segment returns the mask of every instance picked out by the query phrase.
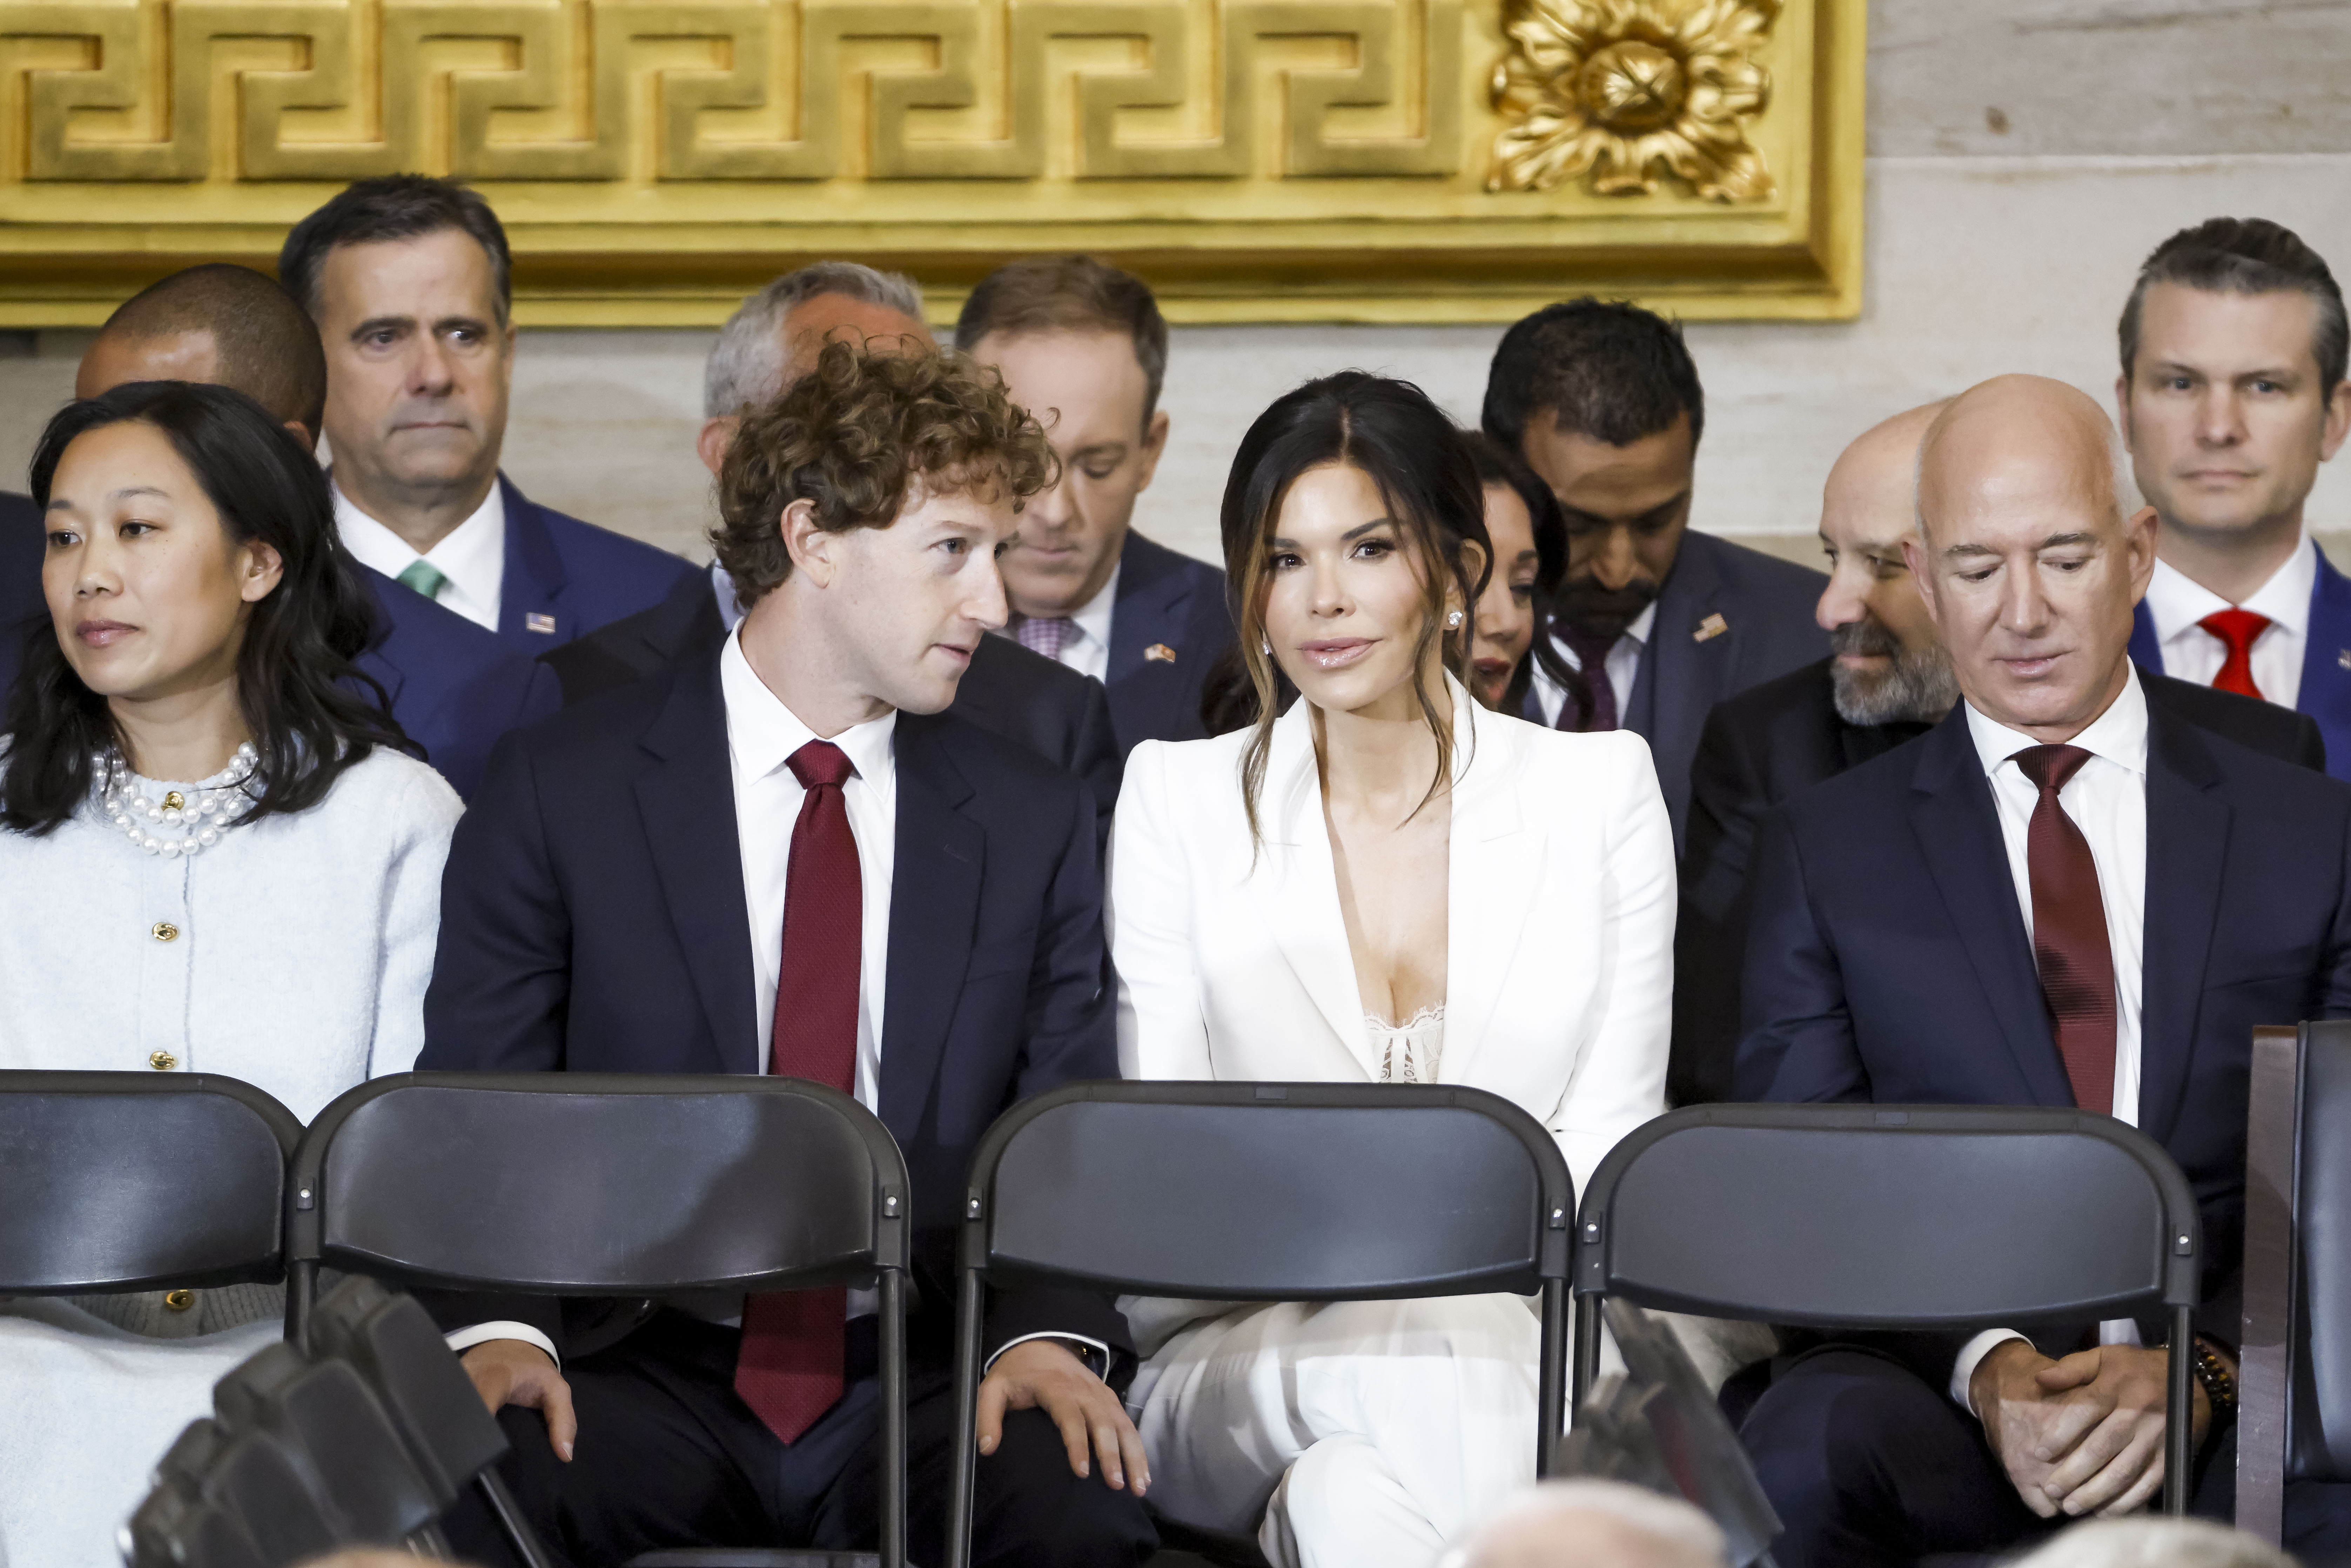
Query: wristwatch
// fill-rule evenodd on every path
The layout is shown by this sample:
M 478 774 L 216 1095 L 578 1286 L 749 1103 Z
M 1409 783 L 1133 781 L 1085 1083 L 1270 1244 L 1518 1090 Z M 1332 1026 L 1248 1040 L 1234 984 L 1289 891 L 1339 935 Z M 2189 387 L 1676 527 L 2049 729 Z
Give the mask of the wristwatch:
M 2237 1379 L 2225 1360 L 2205 1338 L 2199 1336 L 2192 1341 L 2192 1369 L 2199 1383 L 2202 1385 L 2211 1407 L 2213 1425 L 2216 1429 L 2235 1413 L 2238 1404 Z

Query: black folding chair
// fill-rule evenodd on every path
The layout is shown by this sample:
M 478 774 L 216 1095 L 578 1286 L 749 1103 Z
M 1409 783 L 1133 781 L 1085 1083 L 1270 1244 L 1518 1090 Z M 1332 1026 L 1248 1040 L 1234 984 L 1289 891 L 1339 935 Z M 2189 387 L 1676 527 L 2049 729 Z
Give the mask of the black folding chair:
M 2351 1481 L 2351 1020 L 2256 1030 L 2251 1083 L 2235 1521 L 2238 1526 L 2275 1545 L 2282 1541 L 2284 1490 L 2291 1480 Z
M 948 1540 L 949 1568 L 969 1563 L 983 1300 L 987 1287 L 1026 1277 L 1141 1295 L 1263 1301 L 1398 1299 L 1540 1290 L 1543 1300 L 1537 1473 L 1546 1472 L 1563 1427 L 1572 1177 L 1542 1124 L 1499 1096 L 1468 1088 L 1181 1082 L 1078 1083 L 1020 1103 L 1001 1116 L 979 1144 L 967 1184 L 957 1316 L 957 1419 Z
M 246 1083 L 214 1074 L 0 1071 L 0 1295 L 109 1293 L 275 1282 L 283 1277 L 281 1217 L 287 1161 L 301 1134 L 300 1123 L 274 1098 Z
M 347 1092 L 324 1110 L 296 1149 L 287 1231 L 288 1337 L 308 1343 L 317 1272 L 323 1266 L 413 1284 L 556 1297 L 659 1297 L 688 1291 L 761 1292 L 879 1282 L 883 1409 L 881 1555 L 883 1568 L 903 1568 L 905 1509 L 904 1286 L 910 1247 L 908 1177 L 901 1153 L 883 1124 L 849 1096 L 798 1079 L 664 1075 L 414 1073 L 378 1079 Z M 485 1499 L 529 1568 L 545 1558 L 494 1468 L 478 1479 Z M 806 1552 L 654 1553 L 640 1561 L 775 1568 L 813 1560 Z
M 1579 1405 L 1598 1370 L 1600 1297 L 1621 1296 L 1648 1307 L 1824 1329 L 1976 1328 L 2124 1317 L 2158 1305 L 2169 1312 L 2173 1344 L 2188 1345 L 2199 1290 L 2200 1235 L 2194 1196 L 2179 1168 L 2154 1141 L 2110 1117 L 2070 1109 L 1754 1104 L 1694 1107 L 1668 1113 L 1627 1134 L 1603 1161 L 1583 1199 L 1574 1244 L 1577 1315 L 1576 1395 Z M 2190 1356 L 2170 1358 L 2165 1511 L 2184 1513 L 2190 1471 Z

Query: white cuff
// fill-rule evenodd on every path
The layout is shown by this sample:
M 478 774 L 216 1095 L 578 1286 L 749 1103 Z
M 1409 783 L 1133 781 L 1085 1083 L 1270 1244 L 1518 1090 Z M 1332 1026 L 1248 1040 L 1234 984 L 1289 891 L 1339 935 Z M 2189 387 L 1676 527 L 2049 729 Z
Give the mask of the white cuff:
M 1972 1376 L 1985 1356 L 1997 1346 L 2011 1340 L 2020 1340 L 2027 1337 L 2011 1329 L 1993 1329 L 1981 1332 L 1969 1340 L 1960 1350 L 1955 1361 L 1949 1391 L 1950 1398 L 1971 1415 L 1980 1415 L 1973 1407 L 1970 1392 Z
M 514 1321 L 493 1321 L 446 1333 L 444 1340 L 454 1354 L 461 1354 L 476 1345 L 496 1340 L 513 1340 L 537 1346 L 560 1367 L 560 1356 L 552 1342 L 542 1332 L 530 1325 Z
M 1105 1343 L 1075 1333 L 1054 1332 L 1042 1332 L 1021 1336 L 1007 1343 L 988 1357 L 982 1369 L 983 1377 L 992 1369 L 997 1361 L 1013 1347 L 1033 1340 L 1051 1340 L 1083 1345 L 1100 1354 L 1106 1370 L 1113 1359 L 1110 1348 Z

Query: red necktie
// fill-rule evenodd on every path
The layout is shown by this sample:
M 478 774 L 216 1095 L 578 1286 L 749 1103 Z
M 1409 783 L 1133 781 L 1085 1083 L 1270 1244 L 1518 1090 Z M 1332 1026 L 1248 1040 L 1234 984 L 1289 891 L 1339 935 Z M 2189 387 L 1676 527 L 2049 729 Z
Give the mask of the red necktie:
M 1592 701 L 1588 718 L 1573 704 L 1563 700 L 1555 727 L 1564 730 L 1583 729 L 1593 732 L 1612 731 L 1619 727 L 1621 722 L 1613 685 L 1606 668 L 1606 657 L 1618 640 L 1618 635 L 1598 636 L 1575 629 L 1562 619 L 1553 621 L 1554 636 L 1575 652 Z
M 2028 828 L 2028 864 L 2033 915 L 2033 948 L 2044 998 L 2075 1103 L 2079 1108 L 2112 1114 L 2116 1041 L 2116 985 L 2111 947 L 2095 860 L 2085 836 L 2060 806 L 2060 791 L 2093 755 L 2078 747 L 2048 744 L 2022 750 L 2012 758 L 2040 791 Z
M 789 765 L 806 791 L 790 840 L 780 967 L 768 1071 L 853 1092 L 862 925 L 861 870 L 842 789 L 853 768 L 832 743 L 812 739 L 789 757 Z M 846 1291 L 834 1287 L 747 1298 L 735 1384 L 737 1394 L 781 1441 L 794 1442 L 841 1396 L 844 1381 Z
M 2253 679 L 2250 660 L 2251 645 L 2273 622 L 2269 618 L 2243 609 L 2233 608 L 2210 614 L 2197 624 L 2224 643 L 2227 651 L 2223 664 L 2211 684 L 2214 688 L 2261 700 L 2263 695 Z

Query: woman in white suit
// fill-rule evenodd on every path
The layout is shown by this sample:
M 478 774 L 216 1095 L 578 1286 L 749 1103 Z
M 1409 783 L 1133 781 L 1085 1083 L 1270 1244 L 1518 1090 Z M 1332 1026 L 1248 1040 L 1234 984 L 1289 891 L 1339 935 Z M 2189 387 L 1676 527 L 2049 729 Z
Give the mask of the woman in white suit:
M 1259 722 L 1207 741 L 1142 744 L 1131 757 L 1114 831 L 1109 902 L 1124 1071 L 1132 1078 L 1444 1082 L 1494 1091 L 1543 1122 L 1582 1185 L 1616 1138 L 1663 1108 L 1676 880 L 1669 826 L 1646 744 L 1631 733 L 1561 734 L 1479 708 L 1457 677 L 1489 561 L 1477 468 L 1451 423 L 1416 387 L 1350 371 L 1302 386 L 1268 409 L 1243 440 L 1223 503 L 1223 538 Z M 1154 1501 L 1176 1519 L 1258 1534 L 1271 1561 L 1311 1568 L 1425 1568 L 1494 1500 L 1532 1479 L 1539 1324 L 1527 1301 L 1498 1296 L 1336 1304 L 1128 1303 L 1146 1362 L 1127 1396 L 1147 1447 Z M 1278 674 L 1301 697 L 1275 717 Z

